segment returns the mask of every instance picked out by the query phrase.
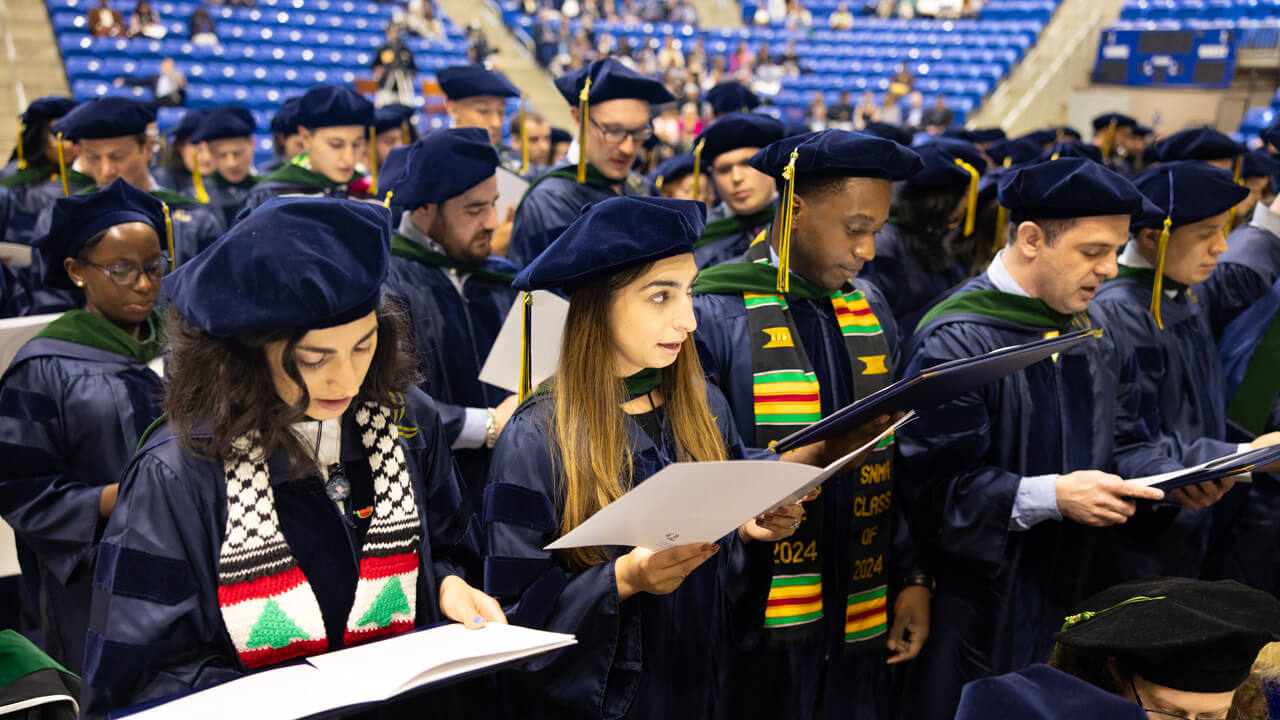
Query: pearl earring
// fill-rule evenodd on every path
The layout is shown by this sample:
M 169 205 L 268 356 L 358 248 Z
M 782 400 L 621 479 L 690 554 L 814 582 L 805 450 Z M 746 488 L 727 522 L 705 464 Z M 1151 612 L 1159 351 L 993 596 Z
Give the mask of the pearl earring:
M 85 283 L 81 280 L 77 280 L 74 284 L 78 287 L 83 287 Z

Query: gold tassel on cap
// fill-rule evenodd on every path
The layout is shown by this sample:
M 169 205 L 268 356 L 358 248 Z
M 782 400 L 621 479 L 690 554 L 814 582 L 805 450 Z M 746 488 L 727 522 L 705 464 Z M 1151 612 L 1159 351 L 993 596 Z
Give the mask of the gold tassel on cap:
M 171 270 L 176 270 L 176 255 L 173 237 L 172 221 L 168 204 L 162 202 L 162 207 L 164 218 L 166 238 L 166 243 L 170 256 Z
M 793 206 L 795 194 L 796 166 L 799 151 L 793 149 L 790 155 L 788 163 L 783 172 L 783 177 L 786 182 L 782 200 L 783 208 L 781 235 L 778 252 L 779 260 L 777 283 L 776 288 L 779 293 L 784 295 L 789 292 L 789 267 L 793 213 Z
M 591 84 L 591 78 L 587 77 L 579 94 L 579 111 L 580 117 L 579 138 L 579 155 L 577 171 L 577 183 L 586 183 L 586 174 L 587 160 L 586 153 L 589 116 L 589 96 Z
M 188 144 L 188 148 L 195 151 L 192 166 L 192 180 L 195 199 L 200 203 L 207 204 L 210 202 L 210 198 L 205 187 L 199 161 L 199 153 L 197 149 Z
M 57 142 L 57 151 L 59 171 L 64 197 L 69 197 L 69 186 L 65 161 L 63 143 L 63 135 L 60 131 L 56 136 Z
M 521 175 L 528 174 L 530 170 L 530 159 L 529 138 L 527 126 L 527 97 L 522 93 L 521 98 L 520 127 L 519 129 L 521 141 Z
M 16 145 L 17 161 L 17 166 L 18 170 L 25 170 L 27 167 L 27 163 L 25 159 L 22 137 L 25 131 L 25 125 L 20 119 L 18 127 L 18 141 Z
M 1108 126 L 1108 131 L 1104 139 L 1102 147 L 1100 149 L 1104 160 L 1109 159 L 1114 145 L 1118 122 L 1116 119 L 1112 119 Z
M 378 162 L 377 155 L 376 134 L 376 126 L 369 126 L 369 153 L 370 195 L 376 197 L 378 191 L 377 184 L 377 166 Z
M 1233 171 L 1233 181 L 1238 185 L 1243 186 L 1242 175 L 1243 155 L 1237 155 L 1235 159 Z M 1237 212 L 1237 206 L 1232 206 L 1229 212 L 1228 232 L 1236 227 Z
M 972 235 L 975 228 L 980 174 L 975 167 L 957 157 L 954 162 L 969 174 L 968 192 L 963 234 L 967 237 Z
M 522 329 L 521 342 L 520 373 L 518 391 L 518 402 L 523 403 L 530 395 L 532 390 L 531 365 L 531 344 L 532 322 L 531 315 L 533 304 L 532 293 L 527 291 L 523 293 Z
M 1174 208 L 1174 179 L 1172 169 L 1167 174 L 1169 185 L 1169 208 L 1164 219 L 1158 243 L 1157 255 L 1150 310 L 1160 331 L 1164 329 L 1161 314 L 1161 303 L 1163 292 L 1163 269 L 1165 264 L 1167 248 L 1171 234 L 1172 222 L 1172 215 Z
M 693 179 L 692 190 L 693 200 L 698 200 L 699 196 L 701 156 L 705 145 L 705 139 L 698 141 L 694 148 Z
M 390 209 L 391 205 L 391 200 L 393 196 L 393 191 L 388 190 L 383 200 L 382 205 L 386 208 Z
M 997 210 L 995 226 L 995 236 L 993 242 L 992 253 L 995 254 L 1007 244 L 1007 231 L 1009 216 L 1009 212 L 1007 208 L 997 202 Z M 1012 157 L 1004 157 L 1002 163 L 1002 167 L 1009 168 L 1012 164 Z

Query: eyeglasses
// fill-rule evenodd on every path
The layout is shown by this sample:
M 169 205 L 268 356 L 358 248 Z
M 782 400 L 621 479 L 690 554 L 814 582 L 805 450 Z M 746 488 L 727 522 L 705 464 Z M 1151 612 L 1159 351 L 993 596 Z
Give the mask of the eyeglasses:
M 652 126 L 648 125 L 641 128 L 630 130 L 618 128 L 611 128 L 607 129 L 596 122 L 594 118 L 589 118 L 589 122 L 598 129 L 606 142 L 612 144 L 621 144 L 629 135 L 636 144 L 641 144 L 650 138 L 653 134 Z
M 161 259 L 140 267 L 130 264 L 124 264 L 107 266 L 101 265 L 82 259 L 78 259 L 79 263 L 101 269 L 114 284 L 124 287 L 131 287 L 137 283 L 144 271 L 150 280 L 155 281 L 164 276 L 170 266 L 170 261 L 168 257 L 162 254 Z
M 1162 718 L 1176 718 L 1180 720 L 1239 720 L 1239 714 L 1229 711 L 1228 714 L 1222 717 L 1209 717 L 1193 718 L 1182 715 L 1149 708 L 1145 706 L 1141 697 L 1137 690 L 1132 678 L 1130 681 L 1132 691 L 1135 699 L 1140 708 L 1150 715 Z

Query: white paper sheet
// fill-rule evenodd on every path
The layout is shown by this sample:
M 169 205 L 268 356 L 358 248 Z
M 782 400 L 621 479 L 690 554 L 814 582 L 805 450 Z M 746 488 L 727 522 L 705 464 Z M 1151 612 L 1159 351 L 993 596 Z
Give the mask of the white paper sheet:
M 671 464 L 595 514 L 585 522 L 547 546 L 547 550 L 609 545 L 646 548 L 657 551 L 691 543 L 716 541 L 745 522 L 773 508 L 797 501 L 839 471 L 853 459 L 914 417 L 908 414 L 872 441 L 823 468 L 802 464 L 760 460 L 745 460 Z
M 0 372 L 8 368 L 14 357 L 23 345 L 52 321 L 59 317 L 62 313 L 54 313 L 13 318 L 0 319 Z
M 22 268 L 29 267 L 32 263 L 32 254 L 33 250 L 31 246 L 16 243 L 0 242 L 0 261 L 13 267 L 18 268 Z
M 548 291 L 533 291 L 532 330 L 532 353 L 531 357 L 532 383 L 534 388 L 555 372 L 558 362 L 561 343 L 569 305 L 568 301 Z M 509 312 L 479 375 L 480 380 L 516 394 L 519 389 L 523 302 L 522 293 L 516 299 Z
M 456 623 L 406 634 L 307 659 L 307 663 L 258 672 L 129 716 L 133 720 L 223 720 L 239 711 L 256 720 L 295 720 L 335 709 L 389 699 L 403 692 L 469 672 L 575 644 L 574 636 L 494 623 L 480 630 L 469 630 Z
M 504 167 L 499 166 L 496 172 L 499 194 L 496 207 L 499 221 L 504 220 L 509 208 L 518 207 L 519 203 L 530 184 L 526 179 Z

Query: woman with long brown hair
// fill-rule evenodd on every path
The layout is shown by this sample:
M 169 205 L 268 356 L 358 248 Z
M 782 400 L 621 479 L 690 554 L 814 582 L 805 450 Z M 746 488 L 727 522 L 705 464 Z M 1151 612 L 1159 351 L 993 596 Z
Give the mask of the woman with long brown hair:
M 542 549 L 669 463 L 742 459 L 746 453 L 720 391 L 706 381 L 690 336 L 695 328 L 690 292 L 698 271 L 691 250 L 705 223 L 704 207 L 695 201 L 621 196 L 593 205 L 515 280 L 517 289 L 556 288 L 571 297 L 557 373 L 517 410 L 499 438 L 491 467 L 483 518 L 487 537 L 486 590 L 505 605 L 513 623 L 577 634 L 579 645 L 535 662 L 511 681 L 521 717 L 629 718 L 712 717 L 722 692 L 716 667 L 724 644 L 738 639 L 733 620 L 759 618 L 768 588 L 773 542 L 790 536 L 801 523 L 801 505 L 787 505 L 755 518 L 717 542 L 688 544 L 663 551 L 597 547 L 553 553 Z M 826 454 L 826 448 L 809 445 L 786 459 L 812 462 Z
M 294 197 L 270 199 L 193 260 L 165 278 L 164 289 L 171 302 L 166 326 L 171 347 L 165 423 L 154 429 L 122 476 L 121 489 L 100 547 L 84 669 L 87 717 L 100 717 L 121 707 L 185 694 L 263 668 L 451 619 L 473 627 L 505 621 L 498 604 L 465 581 L 465 568 L 479 561 L 478 524 L 461 496 L 436 405 L 415 387 L 417 363 L 407 343 L 406 324 L 381 297 L 389 263 L 390 215 L 382 206 L 350 200 Z

